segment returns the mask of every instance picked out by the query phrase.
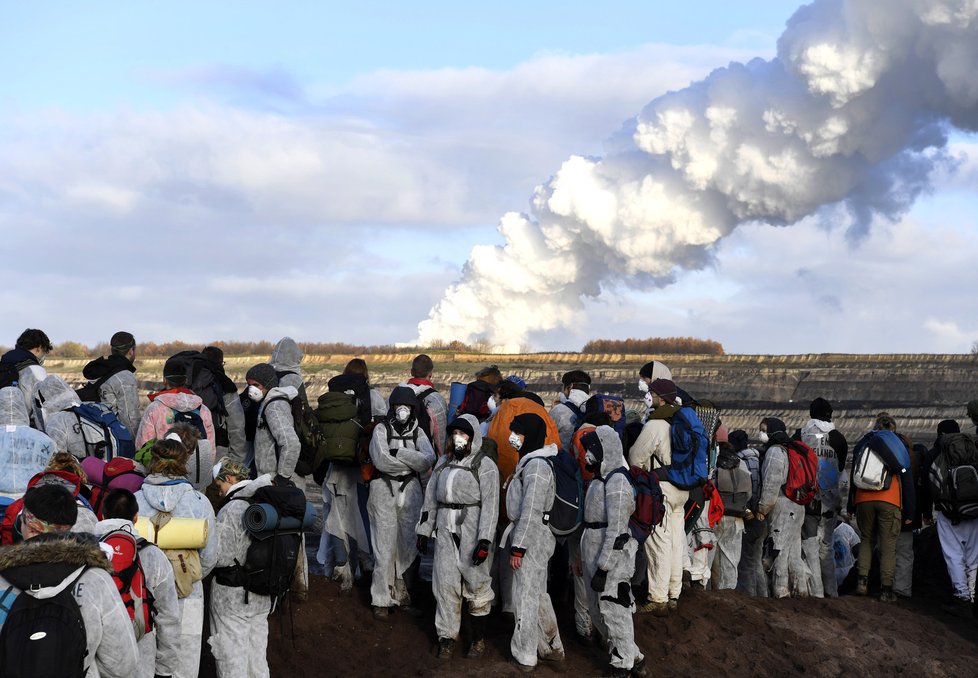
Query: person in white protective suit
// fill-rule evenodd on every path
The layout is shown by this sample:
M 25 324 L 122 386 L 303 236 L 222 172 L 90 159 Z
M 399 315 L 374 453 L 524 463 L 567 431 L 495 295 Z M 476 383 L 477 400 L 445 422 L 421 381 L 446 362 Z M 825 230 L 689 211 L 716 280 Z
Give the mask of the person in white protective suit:
M 49 375 L 36 387 L 45 426 L 44 432 L 54 441 L 59 452 L 67 452 L 80 459 L 96 454 L 97 435 L 102 432 L 93 427 L 89 427 L 91 440 L 87 442 L 84 434 L 82 420 L 71 409 L 81 404 L 81 400 L 73 389 L 58 375 Z
M 232 498 L 245 500 L 253 496 L 258 489 L 272 485 L 271 476 L 266 473 L 251 481 L 248 468 L 229 457 L 223 457 L 214 468 L 215 482 L 226 501 L 216 517 L 217 531 L 215 537 L 219 545 L 216 561 L 216 577 L 212 585 L 210 603 L 211 636 L 208 641 L 214 655 L 219 678 L 267 678 L 270 674 L 266 656 L 268 636 L 268 616 L 272 609 L 271 596 L 246 591 L 243 587 L 221 584 L 225 572 L 246 561 L 251 538 L 245 528 L 244 513 L 251 504 L 247 501 L 231 501 Z
M 585 463 L 595 476 L 588 488 L 584 509 L 584 530 L 581 540 L 581 554 L 585 580 L 589 582 L 588 601 L 591 620 L 600 635 L 607 643 L 611 676 L 643 676 L 647 674 L 645 657 L 636 644 L 634 634 L 633 615 L 635 603 L 631 590 L 631 579 L 634 573 L 638 543 L 631 535 L 628 523 L 635 506 L 634 492 L 623 454 L 621 441 L 615 430 L 608 426 L 601 426 L 581 437 L 586 452 Z
M 783 598 L 793 593 L 799 596 L 808 596 L 810 573 L 802 558 L 801 543 L 801 534 L 805 516 L 805 508 L 787 497 L 783 489 L 788 478 L 789 460 L 786 445 L 790 442 L 784 422 L 776 418 L 767 418 L 762 421 L 761 441 L 767 444 L 761 473 L 762 485 L 758 509 L 758 518 L 768 523 L 768 542 L 774 562 L 770 565 L 772 597 Z
M 471 643 L 465 657 L 479 659 L 485 652 L 485 626 L 494 596 L 490 574 L 492 541 L 497 525 L 499 505 L 499 474 L 495 463 L 481 451 L 482 437 L 478 421 L 474 416 L 466 414 L 456 419 L 447 429 L 448 439 L 446 447 L 451 451 L 440 458 L 427 485 L 424 504 L 417 528 L 419 553 L 426 551 L 431 536 L 436 535 L 432 582 L 436 605 L 435 626 L 439 641 L 438 658 L 443 659 L 451 658 L 460 627 L 463 601 L 467 601 L 470 614 Z
M 369 455 L 375 468 L 367 505 L 374 559 L 371 599 L 375 617 L 384 618 L 393 606 L 409 607 L 410 603 L 405 575 L 416 558 L 416 529 L 424 498 L 420 477 L 435 463 L 435 453 L 430 441 L 418 425 L 414 411 L 418 401 L 412 389 L 397 386 L 390 395 L 388 417 L 375 427 L 369 447 Z
M 152 522 L 157 513 L 168 513 L 173 518 L 187 518 L 202 519 L 207 522 L 208 543 L 198 551 L 202 576 L 206 577 L 214 567 L 218 550 L 214 513 L 210 501 L 186 480 L 188 452 L 181 442 L 170 439 L 156 441 L 151 451 L 150 473 L 136 496 L 139 507 L 139 514 Z M 181 633 L 178 639 L 179 653 L 177 665 L 173 667 L 173 678 L 193 678 L 198 676 L 204 613 L 204 602 L 202 581 L 195 581 L 189 594 L 179 599 Z
M 172 566 L 164 553 L 152 543 L 146 543 L 139 546 L 139 562 L 144 574 L 146 589 L 152 596 L 154 613 L 153 620 L 153 629 L 138 640 L 139 660 L 135 678 L 153 678 L 157 676 L 169 676 L 173 674 L 172 667 L 177 664 L 180 648 L 177 644 L 180 632 L 180 614 Z M 122 488 L 115 488 L 107 494 L 103 503 L 103 520 L 97 523 L 93 533 L 100 538 L 116 530 L 124 530 L 138 537 L 134 524 L 138 517 L 138 504 L 132 492 Z
M 547 522 L 555 499 L 556 479 L 549 458 L 556 457 L 558 450 L 555 444 L 545 445 L 546 423 L 534 413 L 524 413 L 514 418 L 510 425 L 509 443 L 519 451 L 520 459 L 507 483 L 506 508 L 511 523 L 503 537 L 503 543 L 508 545 L 510 566 L 514 571 L 515 630 L 510 644 L 515 666 L 525 672 L 533 671 L 540 658 L 547 661 L 563 661 L 564 652 L 551 600 L 547 590 L 548 565 L 556 544 L 556 539 Z

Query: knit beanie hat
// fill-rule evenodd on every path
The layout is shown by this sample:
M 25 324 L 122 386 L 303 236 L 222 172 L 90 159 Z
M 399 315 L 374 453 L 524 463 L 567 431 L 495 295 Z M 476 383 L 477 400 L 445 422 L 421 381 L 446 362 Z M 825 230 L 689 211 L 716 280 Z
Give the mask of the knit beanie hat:
M 832 421 L 833 408 L 827 400 L 821 397 L 817 397 L 811 402 L 809 411 L 812 418 L 823 421 L 830 422 Z
M 660 378 L 652 381 L 649 388 L 651 392 L 657 395 L 668 403 L 675 405 L 677 393 L 677 389 L 675 384 L 672 380 Z
M 279 378 L 274 368 L 269 363 L 259 363 L 250 368 L 246 374 L 246 380 L 253 380 L 264 386 L 267 390 L 279 386 Z

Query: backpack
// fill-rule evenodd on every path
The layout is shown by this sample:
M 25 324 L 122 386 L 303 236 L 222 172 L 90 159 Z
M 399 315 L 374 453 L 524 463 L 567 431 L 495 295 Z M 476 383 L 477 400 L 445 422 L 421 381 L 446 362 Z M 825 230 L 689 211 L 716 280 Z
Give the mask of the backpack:
M 111 409 L 104 405 L 96 403 L 85 403 L 70 408 L 78 420 L 77 429 L 84 438 L 87 456 L 94 456 L 108 460 L 117 457 L 134 458 L 136 450 L 134 436 Z
M 290 590 L 301 548 L 301 530 L 284 530 L 277 528 L 270 532 L 253 532 L 246 520 L 245 527 L 250 539 L 244 563 L 237 563 L 233 566 L 217 568 L 216 575 L 218 583 L 226 586 L 243 587 L 246 592 L 270 596 L 275 600 L 285 595 Z M 297 517 L 301 525 L 306 512 L 305 494 L 299 488 L 284 486 L 267 486 L 258 489 L 251 497 L 240 497 L 232 496 L 229 500 L 245 501 L 252 505 L 266 504 L 276 512 L 280 519 Z
M 670 419 L 671 462 L 666 471 L 666 479 L 678 488 L 687 490 L 701 486 L 708 479 L 708 452 L 709 438 L 695 410 L 687 406 L 681 406 Z
M 100 541 L 112 548 L 112 577 L 132 622 L 137 642 L 146 634 L 153 630 L 155 610 L 153 603 L 153 596 L 146 586 L 146 577 L 139 558 L 139 552 L 149 543 L 144 539 L 138 538 L 131 532 L 124 529 L 117 529 L 104 535 Z
M 623 467 L 616 468 L 602 480 L 606 483 L 611 476 L 617 473 L 624 475 L 630 482 L 635 500 L 635 508 L 629 519 L 629 532 L 642 545 L 664 518 L 665 512 L 664 496 L 659 484 L 658 477 L 653 473 L 634 465 L 627 470 Z
M 488 401 L 492 394 L 492 387 L 487 383 L 479 379 L 468 384 L 465 391 L 465 395 L 458 409 L 456 415 L 471 414 L 475 416 L 480 422 L 486 419 L 490 413 L 488 405 Z
M 37 598 L 24 591 L 10 601 L 13 591 L 12 586 L 0 594 L 0 615 L 5 616 L 0 633 L 0 674 L 6 678 L 23 678 L 58 677 L 83 678 L 86 674 L 84 663 L 88 651 L 86 630 L 79 606 L 72 593 L 77 581 L 85 571 L 86 567 L 79 567 L 68 575 L 55 589 L 55 595 L 45 598 Z M 29 567 L 49 567 L 48 562 Z
M 186 350 L 178 353 L 171 357 L 171 361 L 177 359 L 186 366 L 186 387 L 199 397 L 218 422 L 225 423 L 228 414 L 224 402 L 224 389 L 214 372 L 209 360 L 202 355 L 200 351 L 192 350 Z
M 892 481 L 892 473 L 878 452 L 869 445 L 868 435 L 860 444 L 854 453 L 853 473 L 852 477 L 853 483 L 858 489 L 870 491 L 881 491 L 889 488 Z
M 172 412 L 173 424 L 183 423 L 188 424 L 194 427 L 198 430 L 200 439 L 206 440 L 207 436 L 206 427 L 200 414 L 200 408 L 188 411 L 182 411 L 171 409 Z
M 785 495 L 793 502 L 800 505 L 808 505 L 814 500 L 818 493 L 818 482 L 817 477 L 818 463 L 814 452 L 805 443 L 795 440 L 789 440 L 784 446 L 787 452 L 788 464 L 788 471 L 787 478 L 784 488 Z
M 18 386 L 19 382 L 19 374 L 22 369 L 32 364 L 30 361 L 22 361 L 18 362 L 0 362 L 0 388 L 12 386 Z
M 437 392 L 435 388 L 429 387 L 415 394 L 419 406 L 415 408 L 416 416 L 419 427 L 424 431 L 429 440 L 433 440 L 431 426 L 431 417 L 426 404 L 424 400 L 432 394 Z
M 752 487 L 749 507 L 751 511 L 756 513 L 761 491 L 760 462 L 759 454 L 744 454 L 746 450 L 737 454 L 744 462 L 750 474 Z
M 577 530 L 583 520 L 583 484 L 579 463 L 568 453 L 560 449 L 555 456 L 542 457 L 551 467 L 555 480 L 555 495 L 550 510 L 544 514 L 544 520 L 556 537 L 565 537 Z
M 930 466 L 930 481 L 934 500 L 942 511 L 955 522 L 963 518 L 978 518 L 978 447 L 970 435 L 963 433 L 942 434 L 939 441 L 939 453 Z
M 746 463 L 735 454 L 726 454 L 721 452 L 718 458 L 715 485 L 718 491 L 725 509 L 724 515 L 738 517 L 744 517 L 748 510 L 753 494 L 753 486 L 751 474 Z
M 122 457 L 116 457 L 107 463 L 103 460 L 95 457 L 87 457 L 80 463 L 88 479 L 88 483 L 91 489 L 91 495 L 89 501 L 98 519 L 102 521 L 102 502 L 110 490 L 117 488 L 124 488 L 134 493 L 141 489 L 145 476 L 135 469 L 135 461 Z
M 816 456 L 818 466 L 817 475 L 819 490 L 816 503 L 820 505 L 819 513 L 825 511 L 838 512 L 843 504 L 839 488 L 840 474 L 837 454 L 829 442 L 829 434 L 814 427 L 801 432 L 801 440 L 812 449 Z
M 316 454 L 313 464 L 314 472 L 318 472 L 324 463 L 333 463 L 352 465 L 360 462 L 358 457 L 360 436 L 363 428 L 359 421 L 356 399 L 343 392 L 328 392 L 319 397 L 318 406 L 315 412 L 320 431 Z
M 174 581 L 178 598 L 185 598 L 192 592 L 194 583 L 203 579 L 203 572 L 198 549 L 161 549 L 168 559 L 174 572 Z M 154 544 L 158 544 L 160 533 L 170 521 L 172 517 L 168 512 L 157 512 L 149 519 L 154 529 L 153 536 Z

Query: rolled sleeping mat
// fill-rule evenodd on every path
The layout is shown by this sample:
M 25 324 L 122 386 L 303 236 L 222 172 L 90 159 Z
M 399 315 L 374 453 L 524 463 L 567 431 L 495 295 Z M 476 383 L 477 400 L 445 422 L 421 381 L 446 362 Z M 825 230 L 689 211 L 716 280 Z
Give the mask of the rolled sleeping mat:
M 139 516 L 135 526 L 141 536 L 151 542 L 155 543 L 160 549 L 197 549 L 204 548 L 208 541 L 208 528 L 206 519 L 184 518 L 173 518 L 161 528 L 158 535 L 151 521 L 147 517 Z
M 303 518 L 287 517 L 281 518 L 273 505 L 266 503 L 251 504 L 245 511 L 243 518 L 246 530 L 255 535 L 266 532 L 270 533 L 276 530 L 297 531 L 308 529 L 314 525 L 316 517 L 316 511 L 314 505 L 307 501 L 305 505 L 305 512 Z
M 452 382 L 450 387 L 448 413 L 448 424 L 455 418 L 459 408 L 464 400 L 467 384 L 459 382 Z

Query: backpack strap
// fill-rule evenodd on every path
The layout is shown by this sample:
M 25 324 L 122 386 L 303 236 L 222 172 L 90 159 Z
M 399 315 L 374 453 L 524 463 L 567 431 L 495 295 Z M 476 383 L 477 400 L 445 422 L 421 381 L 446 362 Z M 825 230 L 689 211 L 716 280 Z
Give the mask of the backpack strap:
M 561 403 L 569 409 L 576 415 L 578 425 L 583 424 L 584 415 L 583 410 L 571 401 L 568 400 Z
M 0 596 L 0 627 L 3 623 L 10 612 L 18 596 L 13 586 L 8 586 L 4 592 Z

